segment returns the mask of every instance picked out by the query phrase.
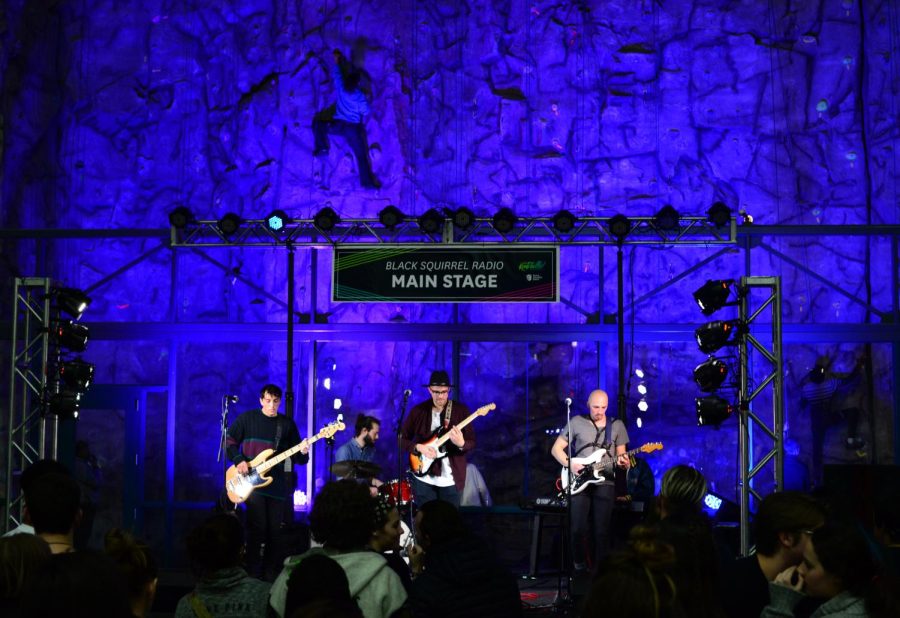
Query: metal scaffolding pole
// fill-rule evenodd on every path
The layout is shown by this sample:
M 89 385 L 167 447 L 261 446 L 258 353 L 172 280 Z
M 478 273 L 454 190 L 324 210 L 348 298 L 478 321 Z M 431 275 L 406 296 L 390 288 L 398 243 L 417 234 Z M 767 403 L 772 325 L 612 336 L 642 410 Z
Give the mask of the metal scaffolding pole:
M 774 487 L 775 492 L 783 490 L 783 423 L 784 419 L 781 284 L 781 277 L 759 277 L 745 276 L 740 280 L 740 337 L 739 342 L 740 374 L 739 424 L 740 476 L 740 532 L 741 554 L 747 556 L 749 549 L 749 526 L 751 499 L 760 500 L 762 496 L 753 482 L 757 478 L 763 480 L 764 472 L 770 472 L 773 479 L 766 484 L 766 489 Z M 767 346 L 753 332 L 753 327 L 765 313 L 771 316 L 771 340 Z M 764 376 L 756 381 L 751 373 L 753 362 L 758 357 L 766 368 Z M 771 394 L 771 402 L 766 404 L 764 414 L 761 406 L 752 403 L 768 390 Z M 754 309 L 754 290 L 767 290 L 768 296 Z M 766 445 L 753 443 L 757 434 Z
M 47 386 L 50 345 L 51 312 L 50 301 L 51 280 L 46 278 L 16 278 L 14 284 L 11 342 L 6 473 L 6 491 L 4 517 L 4 532 L 22 523 L 22 503 L 19 482 L 20 473 L 30 464 L 45 457 L 56 458 L 57 418 L 52 416 L 49 423 L 43 408 L 43 395 Z M 46 452 L 49 438 L 50 452 Z

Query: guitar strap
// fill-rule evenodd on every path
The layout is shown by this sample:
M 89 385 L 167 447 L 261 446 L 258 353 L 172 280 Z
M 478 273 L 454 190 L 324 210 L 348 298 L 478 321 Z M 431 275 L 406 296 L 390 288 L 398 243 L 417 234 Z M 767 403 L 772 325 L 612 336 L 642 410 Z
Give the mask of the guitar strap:
M 443 424 L 444 430 L 449 428 L 450 419 L 452 408 L 452 399 L 448 399 L 448 401 L 445 407 L 444 413 Z
M 278 453 L 283 430 L 283 419 L 281 415 L 277 415 L 276 418 L 276 433 L 273 448 L 275 453 Z

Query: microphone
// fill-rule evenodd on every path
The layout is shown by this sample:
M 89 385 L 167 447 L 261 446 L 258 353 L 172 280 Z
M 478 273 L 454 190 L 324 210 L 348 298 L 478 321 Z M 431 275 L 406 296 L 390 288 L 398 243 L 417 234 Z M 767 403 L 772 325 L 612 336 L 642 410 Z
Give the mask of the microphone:
M 404 397 L 408 397 L 411 395 L 411 391 L 410 389 L 406 389 L 405 391 L 404 389 Z
M 571 406 L 572 402 L 572 399 L 568 397 L 565 400 L 565 402 L 567 406 Z
M 226 401 L 230 402 L 231 403 L 236 403 L 239 401 L 239 397 L 236 395 L 226 395 L 225 397 Z

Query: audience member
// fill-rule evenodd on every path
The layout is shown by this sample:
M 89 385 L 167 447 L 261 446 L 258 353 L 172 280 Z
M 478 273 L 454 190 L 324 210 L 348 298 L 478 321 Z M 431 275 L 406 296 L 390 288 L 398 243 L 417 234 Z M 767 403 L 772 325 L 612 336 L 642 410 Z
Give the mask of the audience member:
M 54 554 L 74 552 L 74 532 L 80 520 L 80 490 L 76 481 L 70 475 L 52 472 L 40 476 L 31 483 L 27 492 L 25 508 L 36 534 L 45 540 Z
M 497 618 L 521 615 L 521 603 L 517 583 L 511 574 L 499 564 L 486 544 L 466 531 L 459 512 L 450 502 L 435 500 L 422 505 L 415 517 L 416 535 L 424 553 L 423 570 L 413 582 L 410 594 L 410 602 L 413 615 L 432 618 L 482 616 Z
M 900 576 L 900 491 L 895 488 L 884 490 L 876 499 L 873 511 L 874 535 L 881 548 L 882 560 L 887 571 L 895 576 Z
M 23 591 L 43 562 L 50 558 L 51 554 L 49 547 L 43 539 L 31 534 L 16 534 L 18 535 L 0 539 L 0 615 L 11 618 L 20 615 L 20 604 Z
M 25 590 L 22 600 L 22 616 L 26 618 L 44 618 L 62 616 L 69 618 L 122 618 L 132 615 L 127 592 L 128 585 L 122 571 L 110 557 L 99 552 L 87 550 L 82 552 L 74 552 L 55 555 L 42 564 Z
M 363 616 L 359 606 L 351 596 L 349 582 L 344 571 L 338 563 L 324 554 L 316 554 L 309 557 L 299 563 L 288 578 L 285 605 L 285 615 L 290 617 L 295 615 L 304 616 L 320 602 L 340 603 L 344 609 L 337 608 L 340 615 Z
M 376 526 L 368 545 L 371 549 L 384 557 L 390 567 L 397 573 L 408 593 L 412 582 L 409 567 L 400 555 L 400 541 L 402 534 L 401 519 L 399 511 L 386 496 L 380 495 L 375 498 L 375 518 Z
M 460 506 L 483 506 L 488 507 L 492 506 L 492 500 L 490 492 L 480 471 L 474 463 L 469 462 L 466 466 L 466 479 L 460 501 Z
M 23 505 L 27 505 L 27 494 L 29 489 L 37 478 L 49 473 L 69 474 L 69 470 L 62 464 L 54 460 L 45 459 L 36 461 L 25 468 L 21 475 L 19 483 Z M 26 508 L 23 513 L 23 521 L 15 528 L 7 532 L 2 536 L 6 537 L 22 533 L 29 534 L 34 534 L 34 528 L 31 524 L 29 515 Z
M 116 562 L 126 579 L 127 583 L 127 592 L 131 609 L 131 616 L 138 618 L 142 618 L 148 614 L 152 606 L 155 597 L 158 580 L 158 567 L 149 547 L 145 544 L 136 540 L 131 534 L 117 528 L 113 528 L 106 533 L 104 545 L 105 553 Z
M 282 571 L 273 585 L 270 596 L 270 605 L 279 616 L 284 616 L 287 583 L 293 570 L 304 560 L 314 555 L 324 554 L 335 560 L 343 568 L 349 583 L 351 596 L 355 598 L 366 618 L 386 618 L 403 609 L 407 598 L 402 582 L 383 557 L 367 548 L 375 529 L 375 503 L 367 488 L 350 479 L 327 483 L 316 497 L 309 518 L 310 528 L 314 539 L 323 545 L 301 555 L 288 558 Z
M 221 513 L 209 517 L 191 531 L 185 541 L 191 568 L 198 581 L 194 590 L 179 600 L 175 613 L 176 618 L 192 618 L 203 615 L 210 615 L 219 618 L 238 618 L 242 616 L 264 616 L 268 606 L 269 584 L 253 578 L 240 566 L 244 555 L 244 535 L 242 527 L 234 515 Z
M 770 494 L 763 499 L 759 506 L 754 521 L 756 553 L 734 561 L 725 568 L 721 582 L 723 603 L 728 618 L 758 618 L 762 610 L 770 601 L 768 583 L 774 580 L 777 574 L 800 563 L 812 531 L 821 526 L 825 518 L 824 509 L 815 499 L 803 494 L 789 491 Z
M 794 610 L 805 595 L 822 600 L 822 604 L 812 613 L 812 618 L 837 617 L 865 617 L 878 618 L 896 615 L 896 607 L 887 608 L 883 601 L 882 592 L 876 573 L 876 566 L 865 538 L 853 524 L 830 522 L 814 531 L 809 542 L 805 545 L 802 562 L 797 566 L 792 566 L 779 573 L 770 585 L 770 603 L 763 610 L 760 618 L 787 617 L 801 615 Z

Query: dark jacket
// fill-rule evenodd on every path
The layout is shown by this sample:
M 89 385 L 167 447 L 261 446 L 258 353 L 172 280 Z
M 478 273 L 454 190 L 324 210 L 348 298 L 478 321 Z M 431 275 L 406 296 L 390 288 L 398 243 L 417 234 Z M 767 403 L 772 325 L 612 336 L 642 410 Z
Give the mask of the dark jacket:
M 404 450 L 410 453 L 415 452 L 415 445 L 425 441 L 431 436 L 431 420 L 432 400 L 428 399 L 412 408 L 403 425 L 401 439 L 401 445 Z M 456 489 L 462 494 L 465 485 L 466 471 L 466 461 L 465 454 L 475 448 L 476 440 L 474 428 L 471 423 L 462 429 L 464 440 L 464 445 L 460 450 L 448 439 L 443 448 L 447 451 Z M 450 421 L 450 427 L 455 426 L 469 416 L 471 412 L 465 404 L 453 400 Z M 427 472 L 440 475 L 441 459 L 434 462 Z

